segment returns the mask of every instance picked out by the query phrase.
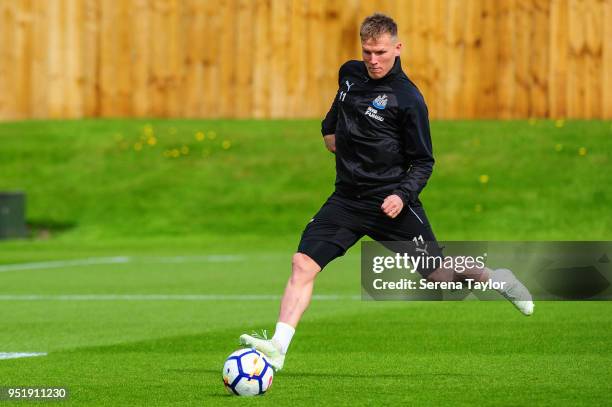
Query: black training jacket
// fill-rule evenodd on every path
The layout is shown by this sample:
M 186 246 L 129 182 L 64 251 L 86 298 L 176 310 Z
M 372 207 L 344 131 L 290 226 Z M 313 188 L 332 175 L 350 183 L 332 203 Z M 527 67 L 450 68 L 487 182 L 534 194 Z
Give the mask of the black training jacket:
M 335 134 L 336 142 L 336 192 L 358 198 L 382 192 L 399 195 L 405 204 L 415 203 L 419 204 L 418 195 L 425 186 L 432 172 L 434 161 L 431 142 L 427 108 L 423 96 L 402 70 L 399 56 L 389 73 L 385 77 L 375 80 L 369 77 L 363 61 L 347 61 L 339 70 L 339 89 L 331 108 L 322 122 L 322 135 Z

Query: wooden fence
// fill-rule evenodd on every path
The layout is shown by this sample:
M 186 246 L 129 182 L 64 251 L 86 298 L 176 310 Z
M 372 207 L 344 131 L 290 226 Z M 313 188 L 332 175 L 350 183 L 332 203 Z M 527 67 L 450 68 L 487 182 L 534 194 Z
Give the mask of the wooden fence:
M 324 115 L 336 92 L 337 69 L 345 59 L 360 59 L 359 24 L 366 15 L 378 10 L 392 15 L 399 24 L 404 69 L 423 91 L 433 118 L 510 118 L 543 117 L 612 118 L 612 0 L 204 0 L 0 0 L 0 119 L 100 117 L 126 116 L 299 118 Z

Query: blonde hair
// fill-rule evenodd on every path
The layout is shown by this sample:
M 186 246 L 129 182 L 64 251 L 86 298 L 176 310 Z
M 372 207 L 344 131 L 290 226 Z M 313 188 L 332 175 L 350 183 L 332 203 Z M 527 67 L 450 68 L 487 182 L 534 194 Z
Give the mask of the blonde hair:
M 397 25 L 391 17 L 381 13 L 375 13 L 363 19 L 360 29 L 360 37 L 362 42 L 366 41 L 370 39 L 375 39 L 386 33 L 390 34 L 393 39 L 397 39 Z

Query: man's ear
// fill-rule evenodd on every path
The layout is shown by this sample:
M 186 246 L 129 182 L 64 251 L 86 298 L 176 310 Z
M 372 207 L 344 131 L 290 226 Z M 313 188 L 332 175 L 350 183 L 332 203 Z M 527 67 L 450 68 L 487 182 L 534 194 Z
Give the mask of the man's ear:
M 400 42 L 398 42 L 395 46 L 394 50 L 395 56 L 400 56 L 401 49 L 402 47 L 402 43 Z

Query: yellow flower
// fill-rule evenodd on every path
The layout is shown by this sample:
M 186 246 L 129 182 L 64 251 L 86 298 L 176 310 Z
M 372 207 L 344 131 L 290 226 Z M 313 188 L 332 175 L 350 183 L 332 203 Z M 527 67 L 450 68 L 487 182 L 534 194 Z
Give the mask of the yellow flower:
M 555 126 L 558 128 L 562 128 L 564 126 L 565 122 L 565 120 L 561 119 L 559 119 L 555 121 Z
M 150 137 L 147 141 L 147 143 L 151 146 L 153 146 L 157 144 L 157 139 L 154 137 Z
M 487 184 L 489 181 L 489 176 L 485 174 L 479 176 L 479 182 L 483 184 Z
M 198 141 L 203 141 L 205 138 L 205 136 L 203 132 L 199 131 L 195 134 L 195 139 Z
M 537 123 L 537 119 L 535 118 L 530 118 L 528 121 L 529 125 L 533 126 Z
M 180 152 L 184 155 L 188 155 L 189 153 L 189 147 L 187 146 L 182 146 Z
M 580 147 L 578 150 L 578 154 L 581 156 L 585 156 L 587 153 L 587 149 L 584 147 Z
M 231 141 L 227 140 L 224 140 L 222 143 L 222 148 L 226 150 L 230 148 L 231 146 Z
M 134 149 L 135 151 L 139 151 L 142 150 L 143 145 L 141 144 L 143 143 L 138 142 L 134 144 Z
M 178 149 L 173 149 L 172 151 L 171 149 L 170 155 L 175 158 L 179 157 L 180 153 Z
M 555 151 L 559 152 L 563 150 L 563 145 L 561 144 L 556 144 L 555 147 Z
M 143 131 L 144 135 L 149 136 L 151 136 L 153 133 L 153 127 L 149 124 L 147 124 L 143 127 Z

